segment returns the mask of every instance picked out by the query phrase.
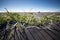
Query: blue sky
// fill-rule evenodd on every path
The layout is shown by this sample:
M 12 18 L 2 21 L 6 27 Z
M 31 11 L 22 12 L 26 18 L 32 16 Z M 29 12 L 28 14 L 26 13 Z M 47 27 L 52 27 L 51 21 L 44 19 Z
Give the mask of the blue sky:
M 35 11 L 48 12 L 59 12 L 60 10 L 60 0 L 0 0 L 0 11 L 7 11 L 3 8 L 6 8 L 10 11 L 18 12 L 23 11 L 27 11 L 25 12 L 31 11 Z

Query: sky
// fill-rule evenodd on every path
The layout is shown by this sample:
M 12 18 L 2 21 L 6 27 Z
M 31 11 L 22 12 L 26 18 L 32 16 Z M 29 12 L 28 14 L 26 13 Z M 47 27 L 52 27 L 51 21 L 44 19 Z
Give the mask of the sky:
M 0 12 L 5 11 L 7 11 L 3 8 L 7 8 L 8 11 L 15 12 L 25 12 L 23 11 L 28 12 L 39 12 L 37 11 L 44 12 L 60 12 L 60 0 L 0 0 Z

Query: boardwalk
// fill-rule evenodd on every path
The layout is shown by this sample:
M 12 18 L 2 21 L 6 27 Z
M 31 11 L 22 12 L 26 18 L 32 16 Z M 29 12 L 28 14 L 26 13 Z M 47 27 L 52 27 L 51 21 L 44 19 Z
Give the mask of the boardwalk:
M 29 31 L 30 34 L 29 35 L 27 35 L 27 36 L 29 40 L 60 40 L 60 31 L 53 30 L 45 29 L 32 28 L 28 28 L 28 31 L 27 34 L 28 34 Z M 30 37 L 31 35 L 31 39 Z
M 12 34 L 11 35 L 13 36 L 9 37 L 9 31 L 6 31 L 6 33 L 3 33 L 6 35 L 1 36 L 0 40 L 56 40 L 60 40 L 60 25 L 56 27 L 54 28 L 56 29 L 50 29 L 46 28 L 42 29 L 44 28 L 34 27 L 26 27 L 22 33 L 21 33 L 19 29 L 16 29 L 12 30 Z M 54 27 L 53 25 L 52 27 Z M 11 31 L 11 30 L 10 29 L 10 31 Z M 9 39 L 7 39 L 7 38 L 8 38 Z

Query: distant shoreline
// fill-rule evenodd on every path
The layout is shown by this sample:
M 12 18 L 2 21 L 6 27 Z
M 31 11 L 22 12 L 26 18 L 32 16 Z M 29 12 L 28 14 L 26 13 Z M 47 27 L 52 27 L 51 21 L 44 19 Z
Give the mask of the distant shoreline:
M 10 12 L 13 13 L 60 13 L 60 12 Z M 5 12 L 0 12 L 1 13 L 7 13 Z

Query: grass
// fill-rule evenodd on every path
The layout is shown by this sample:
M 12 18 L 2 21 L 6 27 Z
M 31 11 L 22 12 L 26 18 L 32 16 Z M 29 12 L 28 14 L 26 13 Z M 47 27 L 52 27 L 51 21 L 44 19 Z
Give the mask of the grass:
M 26 14 L 26 13 L 21 13 L 19 14 L 19 13 L 11 13 L 11 12 L 8 12 L 8 13 L 0 13 L 0 31 L 2 29 L 3 31 L 4 29 L 8 28 L 8 30 L 7 31 L 10 30 L 10 32 L 8 32 L 9 35 L 8 35 L 8 37 L 6 38 L 6 40 L 9 40 L 13 33 L 13 30 L 11 30 L 10 28 L 14 27 L 12 25 L 16 24 L 15 26 L 17 31 L 19 29 L 20 32 L 22 32 L 23 31 L 22 28 L 20 27 L 20 22 L 21 24 L 24 24 L 25 27 L 28 27 L 28 26 L 36 26 L 36 27 L 40 27 L 40 25 L 43 25 L 46 26 L 47 25 L 47 26 L 54 23 L 60 23 L 60 15 L 44 15 L 44 16 L 37 18 L 33 14 L 33 13 Z M 1 39 L 1 36 L 0 36 L 0 39 Z M 17 24 L 16 23 L 17 23 Z M 2 33 L 3 34 L 3 33 Z M 1 35 L 1 34 L 0 34 Z
M 57 15 L 52 16 L 54 15 L 50 16 L 52 15 L 43 16 L 39 18 L 35 18 L 35 16 L 34 15 L 29 13 L 28 15 L 23 13 L 24 14 L 20 13 L 22 14 L 16 13 L 0 13 L 0 25 L 6 23 L 4 22 L 8 22 L 8 20 L 10 24 L 13 24 L 11 23 L 15 21 L 18 22 L 22 22 L 26 24 L 24 25 L 35 25 L 36 26 L 40 24 L 48 24 L 56 22 L 60 22 L 60 16 L 55 16 Z

